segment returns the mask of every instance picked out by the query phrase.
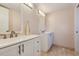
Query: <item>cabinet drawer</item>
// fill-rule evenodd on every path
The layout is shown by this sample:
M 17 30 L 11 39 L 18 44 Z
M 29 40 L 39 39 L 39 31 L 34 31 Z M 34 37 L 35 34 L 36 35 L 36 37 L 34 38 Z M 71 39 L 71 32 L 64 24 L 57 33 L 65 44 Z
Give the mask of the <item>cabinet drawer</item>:
M 33 50 L 34 56 L 39 56 L 41 52 L 40 40 L 39 38 L 34 38 L 33 43 Z
M 34 49 L 34 51 L 33 55 L 36 56 L 40 56 L 41 54 L 41 50 L 39 49 Z
M 39 38 L 35 38 L 33 41 L 34 44 L 38 45 L 42 44 L 40 42 L 40 39 Z
M 18 45 L 11 46 L 4 48 L 0 49 L 0 56 L 18 56 L 19 55 L 18 50 L 19 52 L 18 46 L 20 45 L 16 44 Z

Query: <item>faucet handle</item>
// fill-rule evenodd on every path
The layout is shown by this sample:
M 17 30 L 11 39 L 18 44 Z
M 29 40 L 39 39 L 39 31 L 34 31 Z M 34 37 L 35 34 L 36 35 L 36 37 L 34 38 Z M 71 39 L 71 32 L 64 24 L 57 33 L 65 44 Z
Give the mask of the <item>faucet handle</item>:
M 17 33 L 14 32 L 16 31 L 11 31 L 10 38 L 15 36 L 13 35 L 15 35 L 16 38 L 18 36 Z
M 3 38 L 6 39 L 7 38 L 6 35 L 6 33 Z

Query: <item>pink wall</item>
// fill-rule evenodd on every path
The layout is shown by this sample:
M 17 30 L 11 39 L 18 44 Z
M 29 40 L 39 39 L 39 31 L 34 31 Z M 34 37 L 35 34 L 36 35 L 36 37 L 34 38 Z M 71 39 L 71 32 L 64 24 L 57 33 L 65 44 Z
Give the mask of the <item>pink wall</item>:
M 47 31 L 49 31 L 54 32 L 54 36 L 55 36 L 54 40 L 54 44 L 62 46 L 69 48 L 74 48 L 74 37 L 73 39 L 74 31 L 74 8 L 65 8 L 67 9 L 60 10 L 56 12 L 52 13 L 47 16 Z

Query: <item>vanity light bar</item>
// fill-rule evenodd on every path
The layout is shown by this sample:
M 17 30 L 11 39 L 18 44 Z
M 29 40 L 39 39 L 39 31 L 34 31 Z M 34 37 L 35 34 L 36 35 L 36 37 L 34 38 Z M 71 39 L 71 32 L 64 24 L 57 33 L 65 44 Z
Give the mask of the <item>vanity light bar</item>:
M 33 5 L 30 3 L 25 3 L 23 4 L 27 6 L 31 9 L 33 9 Z
M 45 15 L 41 10 L 37 11 L 43 16 L 45 16 Z

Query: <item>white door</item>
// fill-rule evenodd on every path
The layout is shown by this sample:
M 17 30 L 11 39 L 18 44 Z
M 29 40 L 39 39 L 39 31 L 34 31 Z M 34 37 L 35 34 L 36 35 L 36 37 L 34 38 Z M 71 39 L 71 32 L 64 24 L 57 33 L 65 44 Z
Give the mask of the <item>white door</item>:
M 75 7 L 75 48 L 76 52 L 79 52 L 79 7 Z
M 11 46 L 0 49 L 0 56 L 18 56 L 19 54 L 19 47 L 18 49 L 19 45 L 13 45 L 15 46 Z
M 33 40 L 29 40 L 29 41 L 24 42 L 20 45 L 22 45 L 22 50 L 21 48 L 22 52 L 22 56 L 33 56 Z

